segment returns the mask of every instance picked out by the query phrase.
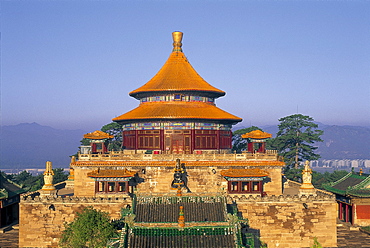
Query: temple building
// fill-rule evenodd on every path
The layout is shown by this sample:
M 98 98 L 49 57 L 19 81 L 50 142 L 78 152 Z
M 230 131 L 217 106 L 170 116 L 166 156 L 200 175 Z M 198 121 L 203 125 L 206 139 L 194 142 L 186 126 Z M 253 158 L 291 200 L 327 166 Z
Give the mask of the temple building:
M 232 134 L 231 126 L 243 120 L 242 119 L 216 107 L 215 100 L 219 97 L 224 96 L 225 92 L 214 87 L 206 82 L 193 68 L 182 51 L 182 32 L 173 32 L 174 46 L 169 58 L 160 70 L 149 82 L 135 90 L 131 91 L 130 95 L 140 101 L 140 106 L 112 120 L 122 125 L 123 131 L 123 148 L 136 153 L 151 150 L 156 153 L 175 154 L 189 154 L 205 152 L 213 152 L 217 153 L 230 151 Z
M 26 191 L 19 185 L 5 178 L 3 174 L 0 174 L 0 231 L 5 227 L 11 224 L 19 219 L 19 209 L 20 195 Z
M 336 199 L 338 206 L 338 218 L 343 221 L 352 223 L 354 225 L 366 226 L 370 225 L 370 174 L 364 174 L 361 168 L 359 172 L 350 171 L 347 175 L 335 182 L 323 185 L 327 191 L 332 192 L 336 195 Z
M 225 92 L 210 85 L 195 71 L 182 51 L 182 32 L 173 32 L 173 50 L 163 66 L 151 80 L 128 94 L 141 102 L 137 108 L 113 118 L 122 128 L 122 150 L 109 149 L 110 135 L 99 130 L 84 136 L 91 144 L 80 147 L 77 157 L 71 157 L 69 180 L 65 183 L 69 193 L 73 189 L 73 196 L 63 194 L 63 189 L 58 190 L 53 197 L 46 197 L 36 192 L 23 197 L 21 204 L 20 237 L 20 246 L 56 246 L 65 222 L 72 222 L 75 212 L 86 206 L 90 206 L 109 212 L 111 219 L 124 219 L 125 225 L 116 241 L 112 241 L 112 247 L 118 244 L 122 247 L 254 247 L 253 243 L 262 240 L 272 247 L 311 247 L 314 236 L 326 247 L 336 247 L 336 204 L 333 194 L 314 189 L 308 194 L 300 194 L 300 184 L 283 180 L 282 171 L 285 164 L 276 151 L 266 149 L 266 141 L 273 135 L 260 131 L 254 131 L 243 135 L 248 144 L 246 150 L 241 153 L 232 153 L 232 126 L 243 119 L 216 107 L 216 99 L 225 95 Z M 31 235 L 25 231 L 34 223 L 28 219 L 40 219 L 41 228 Z

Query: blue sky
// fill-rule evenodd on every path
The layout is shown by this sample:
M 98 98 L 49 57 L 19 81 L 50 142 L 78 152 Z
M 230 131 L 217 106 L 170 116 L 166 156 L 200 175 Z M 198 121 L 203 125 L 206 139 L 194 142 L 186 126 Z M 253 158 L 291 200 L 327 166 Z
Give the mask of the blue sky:
M 207 82 L 227 92 L 226 96 L 216 100 L 217 106 L 244 119 L 244 125 L 264 125 L 277 124 L 279 118 L 298 112 L 312 117 L 317 121 L 325 124 L 370 126 L 370 1 L 136 1 L 1 1 L 1 125 L 11 125 L 26 122 L 35 122 L 57 128 L 95 130 L 138 105 L 138 101 L 128 96 L 129 92 L 141 86 L 151 79 L 166 61 L 172 49 L 172 31 L 184 31 L 183 50 L 192 65 Z

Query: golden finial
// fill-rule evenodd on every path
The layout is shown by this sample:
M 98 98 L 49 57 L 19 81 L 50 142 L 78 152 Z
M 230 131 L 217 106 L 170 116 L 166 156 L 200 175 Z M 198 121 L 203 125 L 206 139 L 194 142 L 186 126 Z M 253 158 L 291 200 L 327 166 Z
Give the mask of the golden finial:
M 362 168 L 360 168 L 360 170 L 359 175 L 362 176 L 363 172 Z
M 44 178 L 44 184 L 42 188 L 43 191 L 54 191 L 55 189 L 54 185 L 53 184 L 53 179 L 54 173 L 52 169 L 52 163 L 49 161 L 47 161 L 46 164 L 46 169 L 44 173 L 43 172 Z
M 46 169 L 44 173 L 42 174 L 47 175 L 54 175 L 54 173 L 52 169 L 52 162 L 48 161 L 46 163 Z
M 174 41 L 173 44 L 173 52 L 180 52 L 178 51 L 182 52 L 182 45 L 181 40 L 182 42 L 183 33 L 179 31 L 176 31 L 172 33 L 173 41 Z
M 185 223 L 184 214 L 183 206 L 180 206 L 179 208 L 180 212 L 179 210 L 178 226 L 181 228 L 184 228 L 185 227 Z

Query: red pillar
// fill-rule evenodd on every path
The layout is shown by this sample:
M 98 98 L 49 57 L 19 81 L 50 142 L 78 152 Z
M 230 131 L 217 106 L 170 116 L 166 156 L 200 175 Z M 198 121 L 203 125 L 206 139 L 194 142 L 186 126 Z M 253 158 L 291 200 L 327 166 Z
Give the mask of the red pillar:
M 251 142 L 249 143 L 248 144 L 248 152 L 254 153 L 253 152 L 254 144 L 255 143 Z
M 348 204 L 345 204 L 345 222 L 349 222 L 349 211 Z

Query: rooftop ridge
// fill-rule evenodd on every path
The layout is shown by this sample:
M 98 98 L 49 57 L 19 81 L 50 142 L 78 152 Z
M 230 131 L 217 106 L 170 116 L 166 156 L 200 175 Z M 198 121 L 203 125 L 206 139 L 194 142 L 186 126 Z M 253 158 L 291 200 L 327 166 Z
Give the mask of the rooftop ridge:
M 336 185 L 337 184 L 343 181 L 349 177 L 354 173 L 350 172 L 348 174 L 336 181 L 328 184 L 330 186 Z
M 356 185 L 352 186 L 352 189 L 359 189 L 364 187 L 368 185 L 369 183 L 370 185 L 370 176 L 367 177 L 362 181 Z

